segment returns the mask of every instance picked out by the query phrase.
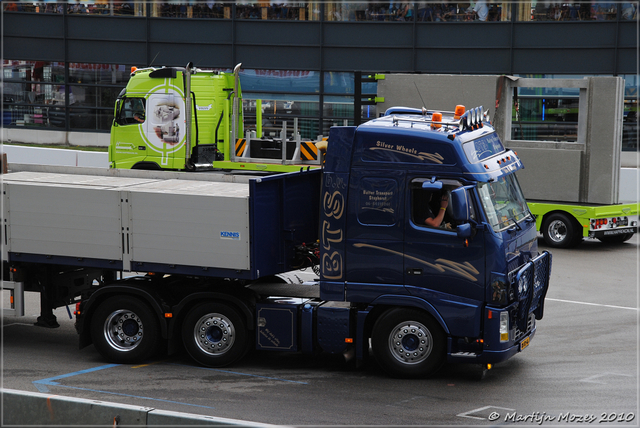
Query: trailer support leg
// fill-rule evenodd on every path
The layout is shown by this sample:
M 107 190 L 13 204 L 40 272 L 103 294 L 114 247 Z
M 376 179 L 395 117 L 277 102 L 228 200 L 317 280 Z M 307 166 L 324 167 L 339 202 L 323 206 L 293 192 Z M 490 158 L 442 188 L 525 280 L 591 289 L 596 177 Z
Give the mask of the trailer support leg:
M 53 313 L 53 307 L 51 303 L 53 299 L 52 293 L 54 292 L 54 287 L 52 279 L 53 271 L 47 266 L 46 273 L 40 294 L 40 302 L 41 314 L 33 325 L 48 328 L 57 328 L 60 326 L 57 321 L 56 317 Z

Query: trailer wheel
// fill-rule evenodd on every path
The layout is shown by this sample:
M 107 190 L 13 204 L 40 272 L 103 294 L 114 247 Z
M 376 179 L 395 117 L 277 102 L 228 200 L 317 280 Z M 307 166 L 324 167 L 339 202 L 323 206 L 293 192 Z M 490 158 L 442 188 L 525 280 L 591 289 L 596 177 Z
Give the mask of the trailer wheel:
M 391 375 L 398 377 L 423 377 L 433 373 L 444 363 L 445 353 L 445 334 L 439 324 L 429 315 L 417 310 L 396 308 L 385 313 L 377 320 L 373 328 L 372 339 L 372 347 L 374 356 L 383 369 Z
M 633 237 L 634 233 L 628 233 L 626 234 L 610 236 L 606 236 L 598 238 L 601 242 L 609 244 L 613 244 L 622 243 L 627 241 Z
M 223 304 L 215 303 L 204 303 L 195 307 L 185 318 L 182 328 L 182 336 L 184 345 L 187 351 L 193 359 L 204 366 L 213 367 L 219 367 L 228 365 L 242 358 L 248 349 L 249 341 L 249 335 L 243 319 L 235 310 Z
M 105 300 L 96 310 L 92 318 L 91 327 L 91 334 L 94 345 L 101 355 L 110 361 L 117 363 L 135 363 L 143 361 L 150 357 L 157 351 L 160 339 L 158 319 L 150 308 L 139 299 L 130 297 L 116 296 Z
M 560 248 L 567 248 L 575 246 L 581 242 L 582 238 L 581 230 L 577 222 L 564 213 L 554 213 L 546 217 L 542 226 L 542 232 L 545 243 L 551 247 Z

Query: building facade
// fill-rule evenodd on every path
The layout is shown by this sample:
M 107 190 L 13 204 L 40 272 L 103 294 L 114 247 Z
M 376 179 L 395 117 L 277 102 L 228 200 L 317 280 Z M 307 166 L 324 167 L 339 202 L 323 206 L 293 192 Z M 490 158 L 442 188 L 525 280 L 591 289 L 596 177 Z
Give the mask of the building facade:
M 182 66 L 192 61 L 196 67 L 229 70 L 242 62 L 241 80 L 250 127 L 252 100 L 263 99 L 264 116 L 276 126 L 283 120 L 298 118 L 304 137 L 327 134 L 329 126 L 353 122 L 354 72 L 381 73 L 499 74 L 548 77 L 609 75 L 625 77 L 628 119 L 625 123 L 625 150 L 636 150 L 638 66 L 638 2 L 617 3 L 596 1 L 568 3 L 542 1 L 520 2 L 374 2 L 216 2 L 212 1 L 132 2 L 113 0 L 96 0 L 89 2 L 2 2 L 3 68 L 3 126 L 8 129 L 31 129 L 107 133 L 111 124 L 115 99 L 127 82 L 130 66 Z M 373 105 L 362 106 L 362 119 L 379 114 Z M 360 90 L 365 94 L 375 94 L 375 83 L 365 83 Z

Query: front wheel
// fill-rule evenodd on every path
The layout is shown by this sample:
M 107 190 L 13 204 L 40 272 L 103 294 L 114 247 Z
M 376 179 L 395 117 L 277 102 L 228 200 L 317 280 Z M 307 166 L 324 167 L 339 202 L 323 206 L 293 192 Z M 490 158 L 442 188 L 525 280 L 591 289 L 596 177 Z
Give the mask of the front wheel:
M 185 348 L 193 359 L 204 366 L 213 367 L 220 367 L 228 365 L 240 359 L 247 351 L 249 344 L 249 335 L 243 319 L 235 310 L 223 304 L 215 303 L 202 303 L 189 312 L 184 321 L 182 328 L 182 337 Z
M 577 223 L 574 219 L 563 213 L 554 213 L 545 218 L 542 225 L 542 232 L 545 243 L 551 247 L 560 248 L 568 248 L 578 245 L 582 239 L 582 231 Z
M 149 358 L 157 351 L 161 338 L 158 319 L 150 308 L 143 302 L 137 298 L 116 296 L 108 299 L 101 303 L 94 313 L 91 323 L 91 336 L 94 345 L 100 354 L 111 362 L 128 364 L 141 362 Z
M 386 372 L 393 376 L 400 377 L 423 377 L 433 373 L 444 363 L 445 355 L 445 334 L 439 324 L 429 315 L 418 310 L 397 308 L 384 313 L 375 323 L 371 338 L 374 357 Z

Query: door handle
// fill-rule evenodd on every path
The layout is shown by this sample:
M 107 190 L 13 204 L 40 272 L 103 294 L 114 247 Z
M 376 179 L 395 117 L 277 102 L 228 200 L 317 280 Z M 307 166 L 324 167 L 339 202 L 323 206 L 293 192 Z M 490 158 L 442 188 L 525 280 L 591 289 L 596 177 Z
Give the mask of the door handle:
M 421 275 L 422 273 L 422 269 L 418 268 L 408 268 L 407 270 L 407 274 L 412 275 Z

